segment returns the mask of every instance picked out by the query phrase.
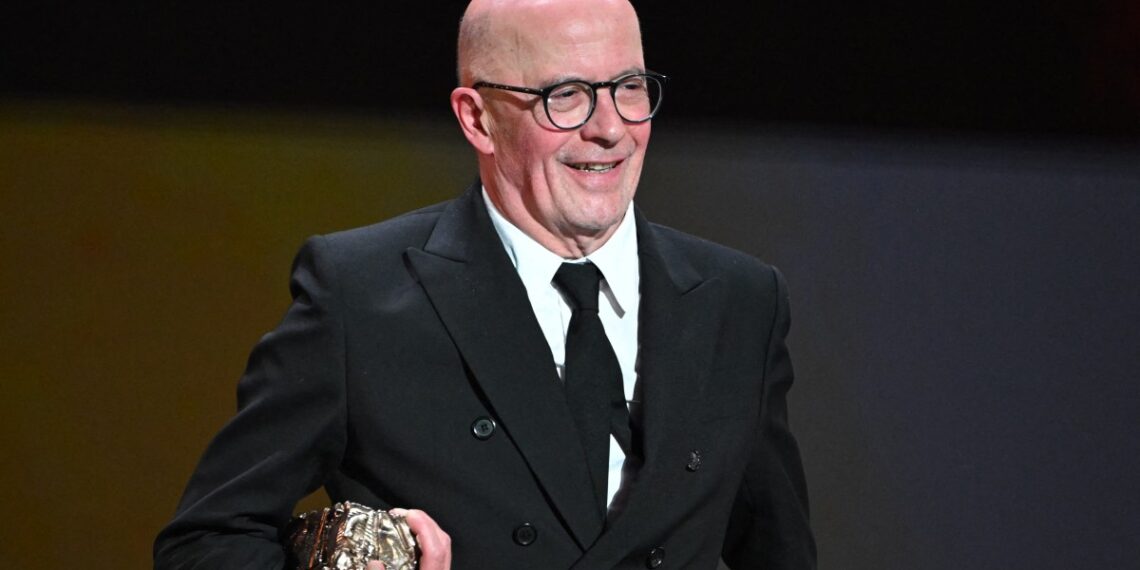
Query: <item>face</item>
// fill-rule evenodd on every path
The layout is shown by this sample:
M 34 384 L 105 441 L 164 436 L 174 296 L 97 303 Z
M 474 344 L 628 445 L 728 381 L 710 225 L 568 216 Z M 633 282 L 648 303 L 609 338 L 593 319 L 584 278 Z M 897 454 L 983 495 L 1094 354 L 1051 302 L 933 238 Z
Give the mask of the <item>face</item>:
M 599 90 L 595 112 L 584 126 L 567 132 L 550 126 L 539 96 L 489 89 L 479 90 L 487 108 L 486 122 L 494 153 L 488 158 L 500 210 L 523 230 L 545 231 L 558 241 L 604 242 L 622 219 L 636 190 L 650 133 L 650 123 L 630 124 L 620 119 L 608 89 Z M 498 83 L 540 88 L 571 78 L 597 82 L 644 70 L 639 28 L 633 9 L 623 2 L 606 2 L 600 10 L 582 9 L 582 3 L 565 2 L 560 9 L 555 2 L 516 14 L 512 23 L 516 34 L 508 46 L 515 48 L 495 57 L 493 76 L 484 79 Z

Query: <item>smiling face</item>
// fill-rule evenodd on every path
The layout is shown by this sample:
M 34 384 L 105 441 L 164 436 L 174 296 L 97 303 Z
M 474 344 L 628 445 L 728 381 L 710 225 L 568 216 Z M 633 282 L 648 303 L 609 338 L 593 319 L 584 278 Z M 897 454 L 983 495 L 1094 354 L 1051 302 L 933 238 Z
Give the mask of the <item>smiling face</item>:
M 621 221 L 638 185 L 651 125 L 626 123 L 617 113 L 608 87 L 599 91 L 595 111 L 587 123 L 574 131 L 559 130 L 548 122 L 540 96 L 486 88 L 477 91 L 461 88 L 456 90 L 482 111 L 478 114 L 480 133 L 472 133 L 466 124 L 463 130 L 479 152 L 481 178 L 497 208 L 516 226 L 562 257 L 581 257 L 603 245 Z M 503 84 L 540 88 L 565 80 L 604 81 L 645 70 L 636 15 L 628 2 L 611 0 L 511 2 L 509 9 L 489 12 L 483 50 L 463 73 L 465 86 L 479 80 Z M 457 108 L 461 124 L 465 118 Z

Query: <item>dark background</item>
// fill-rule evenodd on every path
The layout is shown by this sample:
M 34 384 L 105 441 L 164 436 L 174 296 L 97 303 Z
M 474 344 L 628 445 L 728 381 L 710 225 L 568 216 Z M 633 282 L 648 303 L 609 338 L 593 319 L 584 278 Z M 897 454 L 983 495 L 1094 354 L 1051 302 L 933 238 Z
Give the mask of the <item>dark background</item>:
M 890 570 L 1136 568 L 1140 559 L 1140 236 L 1140 3 L 1131 0 L 1004 2 L 638 2 L 649 68 L 672 76 L 636 200 L 652 219 L 737 247 L 780 266 L 791 289 L 797 383 L 790 400 L 792 422 L 804 452 L 822 568 Z M 234 386 L 252 343 L 275 324 L 286 306 L 288 262 L 305 236 L 360 225 L 452 196 L 472 180 L 475 163 L 447 108 L 461 2 L 383 3 L 30 2 L 0 7 L 0 316 L 2 501 L 0 557 L 12 567 L 147 567 L 152 536 L 169 517 L 199 453 L 232 411 Z
M 792 303 L 791 348 L 798 378 L 791 399 L 791 422 L 804 451 L 822 568 L 901 570 L 1135 568 L 1140 560 L 1140 307 L 1140 163 L 1135 152 L 1007 139 L 896 137 L 787 132 L 735 136 L 680 134 L 658 124 L 654 142 L 657 160 L 646 171 L 638 201 L 650 216 L 762 257 L 780 267 L 787 277 Z
M 638 2 L 649 67 L 671 76 L 667 112 L 678 117 L 756 125 L 773 122 L 810 123 L 863 127 L 1128 137 L 1140 132 L 1140 6 L 1133 0 L 1045 0 L 1021 2 L 861 0 L 800 2 Z M 389 114 L 436 113 L 454 80 L 455 29 L 465 2 L 305 2 L 27 2 L 3 8 L 1 93 L 11 96 L 333 109 Z

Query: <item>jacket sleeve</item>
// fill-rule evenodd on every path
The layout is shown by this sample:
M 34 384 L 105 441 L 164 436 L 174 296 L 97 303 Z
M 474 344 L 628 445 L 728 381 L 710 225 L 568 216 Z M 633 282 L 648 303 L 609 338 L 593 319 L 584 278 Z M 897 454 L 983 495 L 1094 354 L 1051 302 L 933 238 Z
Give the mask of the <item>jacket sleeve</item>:
M 159 533 L 154 546 L 155 570 L 223 569 L 279 569 L 285 564 L 279 534 L 299 500 L 320 486 L 341 460 L 345 443 L 345 349 L 343 325 L 335 272 L 325 252 L 324 239 L 316 236 L 308 241 L 294 260 L 290 289 L 293 301 L 279 327 L 258 341 L 238 388 L 238 411 L 207 448 L 189 482 L 172 521 Z
M 793 382 L 794 375 L 785 340 L 791 323 L 787 289 L 782 274 L 773 269 L 776 306 L 769 336 L 763 375 L 762 399 L 758 435 L 753 438 L 749 461 L 733 507 L 722 554 L 724 560 L 732 569 L 799 570 L 815 569 L 816 565 L 816 549 L 809 523 L 807 489 L 798 447 L 789 427 L 787 414 L 786 395 Z

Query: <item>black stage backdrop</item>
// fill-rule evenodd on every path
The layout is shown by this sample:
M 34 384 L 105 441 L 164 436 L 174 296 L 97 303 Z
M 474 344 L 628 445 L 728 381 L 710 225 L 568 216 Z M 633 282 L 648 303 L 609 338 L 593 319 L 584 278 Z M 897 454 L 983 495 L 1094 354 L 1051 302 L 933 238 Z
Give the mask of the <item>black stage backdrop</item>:
M 668 90 L 670 113 L 691 118 L 750 123 L 779 121 L 969 131 L 1126 136 L 1140 134 L 1140 4 L 1131 0 L 1056 0 L 1032 2 L 931 1 L 907 2 L 897 0 L 789 2 L 648 2 L 635 2 L 642 19 L 648 66 L 673 78 Z M 49 2 L 14 2 L 0 9 L 0 95 L 37 98 L 98 98 L 118 101 L 183 102 L 351 109 L 385 113 L 437 112 L 453 84 L 455 33 L 465 2 L 242 2 Z

